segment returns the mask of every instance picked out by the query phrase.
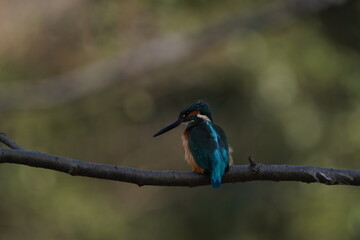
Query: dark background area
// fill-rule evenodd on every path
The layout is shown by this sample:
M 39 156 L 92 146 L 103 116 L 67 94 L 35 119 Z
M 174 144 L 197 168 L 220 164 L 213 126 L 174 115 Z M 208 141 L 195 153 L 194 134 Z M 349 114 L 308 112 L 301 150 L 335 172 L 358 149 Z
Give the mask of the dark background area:
M 0 2 L 0 130 L 26 149 L 88 161 L 153 170 L 190 170 L 185 161 L 180 139 L 181 128 L 154 139 L 151 135 L 176 117 L 183 108 L 200 99 L 211 105 L 215 122 L 225 130 L 234 152 L 234 164 L 247 164 L 247 155 L 262 163 L 308 165 L 335 168 L 359 169 L 360 131 L 360 1 L 282 1 L 270 3 L 266 1 L 182 1 L 178 0 L 100 1 L 53 1 L 35 0 L 25 4 L 6 0 Z M 125 183 L 70 176 L 48 170 L 5 164 L 0 165 L 0 239 L 295 239 L 360 239 L 360 193 L 356 187 L 284 182 L 260 182 L 225 184 L 217 191 L 208 186 L 192 188 L 176 187 L 140 187 Z M 167 39 L 176 39 L 166 46 Z

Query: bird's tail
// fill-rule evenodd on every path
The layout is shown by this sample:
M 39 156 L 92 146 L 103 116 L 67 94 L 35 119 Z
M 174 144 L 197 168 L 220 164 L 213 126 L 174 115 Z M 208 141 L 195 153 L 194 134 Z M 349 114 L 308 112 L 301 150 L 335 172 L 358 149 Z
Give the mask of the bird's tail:
M 226 164 L 225 164 L 221 161 L 213 161 L 212 164 L 211 179 L 211 183 L 213 188 L 220 188 L 222 180 L 222 177 L 224 173 L 227 166 Z
M 222 176 L 218 174 L 214 174 L 214 172 L 212 172 L 211 177 L 211 184 L 213 188 L 220 188 L 221 184 L 221 182 Z
M 223 176 L 225 171 L 228 166 L 229 162 L 229 158 L 226 151 L 220 152 L 220 150 L 218 149 L 216 149 L 211 157 L 211 183 L 213 188 L 220 188 L 222 180 L 222 176 Z

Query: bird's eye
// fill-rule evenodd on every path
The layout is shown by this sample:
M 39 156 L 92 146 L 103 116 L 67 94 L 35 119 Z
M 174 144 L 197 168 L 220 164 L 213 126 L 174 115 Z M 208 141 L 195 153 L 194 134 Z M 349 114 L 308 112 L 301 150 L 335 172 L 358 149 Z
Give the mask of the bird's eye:
M 184 114 L 180 116 L 183 118 L 185 118 L 187 116 Z

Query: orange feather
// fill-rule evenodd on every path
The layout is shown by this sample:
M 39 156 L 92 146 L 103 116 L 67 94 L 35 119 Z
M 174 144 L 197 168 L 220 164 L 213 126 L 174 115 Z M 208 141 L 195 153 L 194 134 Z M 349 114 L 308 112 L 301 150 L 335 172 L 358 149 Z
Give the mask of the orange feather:
M 182 142 L 185 152 L 185 159 L 187 163 L 191 166 L 193 171 L 197 173 L 204 174 L 205 172 L 206 171 L 202 168 L 196 163 L 194 158 L 190 150 L 188 138 L 188 132 L 185 130 L 182 135 Z

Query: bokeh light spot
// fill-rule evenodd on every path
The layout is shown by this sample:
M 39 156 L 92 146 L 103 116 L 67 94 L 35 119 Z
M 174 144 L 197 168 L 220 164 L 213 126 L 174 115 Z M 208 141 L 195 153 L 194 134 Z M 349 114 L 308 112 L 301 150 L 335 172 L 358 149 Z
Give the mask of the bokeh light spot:
M 265 72 L 260 76 L 258 83 L 257 89 L 258 95 L 262 101 L 262 103 L 273 110 L 279 110 L 289 106 L 293 103 L 296 96 L 298 92 L 298 85 L 296 80 L 295 75 L 290 67 L 283 63 L 280 62 L 276 62 L 269 65 Z
M 289 111 L 285 112 L 281 115 L 282 123 L 283 128 L 284 126 L 284 133 L 288 144 L 294 149 L 300 150 L 307 149 L 313 147 L 320 141 L 322 134 L 322 125 L 318 111 L 312 104 L 308 103 L 299 103 L 298 107 L 290 109 Z
M 230 61 L 234 64 L 240 67 L 251 70 L 256 70 L 260 68 L 266 64 L 269 56 L 269 52 L 268 45 L 267 41 L 262 34 L 254 31 L 245 39 L 241 39 L 241 41 L 239 44 L 239 39 L 234 38 L 228 42 L 226 50 L 227 50 L 227 55 Z

